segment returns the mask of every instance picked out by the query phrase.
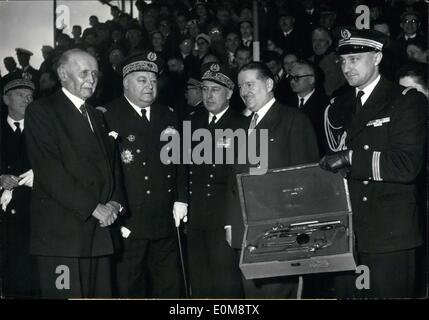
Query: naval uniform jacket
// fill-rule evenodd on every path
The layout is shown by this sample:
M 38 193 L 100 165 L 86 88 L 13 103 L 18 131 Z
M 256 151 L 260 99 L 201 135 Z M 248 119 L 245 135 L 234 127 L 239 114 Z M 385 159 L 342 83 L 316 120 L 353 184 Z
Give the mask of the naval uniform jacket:
M 0 214 L 0 223 L 5 224 L 6 229 L 4 230 L 7 241 L 8 251 L 15 255 L 24 254 L 28 254 L 29 237 L 30 229 L 30 211 L 29 205 L 31 189 L 26 186 L 19 186 L 13 190 L 12 200 L 8 205 L 5 213 Z M 7 122 L 6 117 L 1 121 L 1 134 L 2 138 L 1 151 L 1 167 L 0 175 L 13 175 L 17 176 L 29 170 L 30 166 L 26 150 L 24 133 L 22 132 L 18 138 L 13 130 Z
M 173 109 L 156 102 L 151 105 L 149 123 L 146 118 L 141 117 L 129 103 L 123 95 L 106 106 L 107 111 L 104 115 L 110 131 L 115 131 L 118 135 L 117 140 L 121 157 L 123 177 L 128 207 L 128 213 L 123 222 L 125 227 L 131 231 L 129 239 L 160 239 L 174 235 L 175 229 L 173 215 L 173 205 L 175 201 L 187 203 L 186 176 L 186 166 L 172 163 L 163 165 L 160 158 L 161 150 L 169 142 L 160 140 L 161 132 L 170 132 L 180 139 L 178 118 Z
M 86 107 L 94 130 L 93 132 L 87 120 L 61 90 L 50 96 L 39 99 L 28 106 L 25 118 L 25 134 L 28 154 L 34 174 L 34 179 L 31 206 L 31 226 L 30 253 L 43 256 L 74 257 L 95 257 L 113 254 L 114 248 L 113 227 L 99 227 L 99 221 L 91 215 L 99 203 L 104 204 L 112 200 L 122 204 L 123 200 L 120 179 L 118 175 L 119 169 L 115 169 L 119 164 L 114 157 L 114 141 L 108 134 L 101 114 L 90 106 Z
M 199 129 L 212 130 L 212 157 L 211 162 L 199 164 L 192 163 L 189 167 L 189 216 L 188 229 L 207 230 L 216 230 L 223 229 L 226 223 L 225 210 L 225 199 L 227 191 L 227 183 L 231 165 L 226 163 L 226 153 L 232 150 L 234 142 L 231 138 L 215 138 L 215 129 L 230 129 L 234 131 L 242 126 L 246 118 L 230 107 L 215 124 L 214 129 L 209 129 L 209 112 L 203 107 L 194 112 L 190 117 L 193 132 Z M 223 152 L 222 163 L 215 163 L 215 154 L 216 150 Z M 201 141 L 193 141 L 192 147 L 195 148 Z M 237 148 L 233 149 L 236 153 Z
M 319 153 L 316 138 L 313 127 L 308 117 L 296 109 L 285 106 L 276 101 L 257 125 L 254 133 L 259 134 L 259 129 L 268 129 L 268 141 L 262 143 L 268 143 L 268 169 L 272 169 L 311 163 L 317 162 L 319 158 Z M 248 173 L 252 165 L 248 164 L 238 164 L 233 166 L 229 182 L 229 186 L 227 212 L 227 224 L 232 225 L 232 247 L 237 248 L 241 248 L 244 231 L 244 226 L 236 180 L 236 174 L 241 173 Z M 256 137 L 256 144 L 257 154 L 259 154 L 260 146 L 259 137 Z
M 344 126 L 345 148 L 353 150 L 351 171 L 348 181 L 353 213 L 353 222 L 358 251 L 371 253 L 388 252 L 412 248 L 422 244 L 421 227 L 419 223 L 419 209 L 416 202 L 416 189 L 415 180 L 421 169 L 425 150 L 425 130 L 427 114 L 427 103 L 425 97 L 415 90 L 406 89 L 382 77 L 361 109 L 353 116 L 356 92 L 354 88 L 335 99 L 327 114 L 329 120 L 334 127 Z

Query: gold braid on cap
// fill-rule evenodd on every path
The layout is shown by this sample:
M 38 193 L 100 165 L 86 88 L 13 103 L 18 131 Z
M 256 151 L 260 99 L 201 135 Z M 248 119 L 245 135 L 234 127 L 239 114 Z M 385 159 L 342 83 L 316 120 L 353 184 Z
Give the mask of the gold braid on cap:
M 233 90 L 234 88 L 234 83 L 230 78 L 223 74 L 219 72 L 214 72 L 210 70 L 207 70 L 204 74 L 202 78 L 202 80 L 206 80 L 213 81 L 217 82 L 227 87 L 228 89 Z
M 158 73 L 158 68 L 156 64 L 152 62 L 146 61 L 138 61 L 130 63 L 123 68 L 123 77 L 124 77 L 133 72 L 144 71 Z

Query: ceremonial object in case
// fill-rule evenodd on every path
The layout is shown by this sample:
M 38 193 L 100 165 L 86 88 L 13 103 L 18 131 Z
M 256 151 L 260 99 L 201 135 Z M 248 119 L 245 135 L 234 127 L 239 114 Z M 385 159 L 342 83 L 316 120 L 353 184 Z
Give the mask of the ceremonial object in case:
M 347 183 L 340 174 L 334 174 L 321 169 L 315 164 L 270 170 L 265 175 L 237 174 L 238 186 L 245 229 L 240 260 L 240 267 L 246 279 L 352 270 L 356 268 L 353 251 L 352 211 L 348 192 Z

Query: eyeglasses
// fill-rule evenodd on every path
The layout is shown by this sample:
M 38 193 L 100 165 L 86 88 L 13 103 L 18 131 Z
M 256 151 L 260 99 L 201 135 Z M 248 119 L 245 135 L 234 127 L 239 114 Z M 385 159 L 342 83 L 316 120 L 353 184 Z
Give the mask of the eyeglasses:
M 297 82 L 302 78 L 310 76 L 314 76 L 314 74 L 305 74 L 307 75 L 302 75 L 296 76 L 292 75 L 288 75 L 288 80 L 290 81 L 294 80 L 293 81 Z
M 414 23 L 419 23 L 419 20 L 415 19 L 409 19 L 411 20 L 408 19 L 403 21 L 403 22 L 407 24 Z

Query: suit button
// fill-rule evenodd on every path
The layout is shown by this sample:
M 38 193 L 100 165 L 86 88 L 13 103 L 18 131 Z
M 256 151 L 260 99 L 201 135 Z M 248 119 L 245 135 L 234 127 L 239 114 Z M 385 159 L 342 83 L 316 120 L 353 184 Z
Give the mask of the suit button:
M 170 173 L 168 176 L 167 174 L 167 178 L 171 178 L 171 177 Z
M 213 163 L 212 167 L 216 167 L 215 163 L 214 165 Z
M 150 190 L 147 190 L 146 193 L 147 194 L 149 195 L 151 192 Z
M 367 197 L 363 197 L 362 200 L 364 202 L 366 202 L 368 200 Z
M 370 182 L 366 180 L 364 181 L 363 182 L 364 185 L 368 185 L 369 183 Z
M 209 177 L 212 178 L 214 177 L 213 174 L 210 174 Z
M 192 175 L 192 171 L 189 171 L 189 174 Z
M 189 194 L 192 194 L 192 191 L 189 191 Z
M 143 162 L 142 165 L 145 166 L 146 166 L 146 162 Z
M 146 176 L 145 175 L 144 180 L 148 180 L 149 178 L 150 177 Z
M 16 212 L 15 208 L 14 210 L 13 208 L 11 211 L 11 214 L 15 214 Z
M 168 189 L 169 194 L 171 191 L 171 189 Z
M 368 150 L 369 148 L 369 146 L 368 145 L 364 145 L 363 148 L 364 150 Z
M 137 149 L 136 152 L 138 154 L 140 154 L 141 150 L 139 149 Z
M 192 181 L 190 181 L 189 184 L 192 185 Z
M 11 167 L 12 166 L 8 165 L 7 168 L 10 169 Z
M 207 187 L 210 187 L 212 185 L 208 184 L 207 183 Z
M 212 195 L 209 193 L 207 193 L 207 197 L 210 197 Z

